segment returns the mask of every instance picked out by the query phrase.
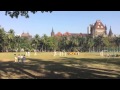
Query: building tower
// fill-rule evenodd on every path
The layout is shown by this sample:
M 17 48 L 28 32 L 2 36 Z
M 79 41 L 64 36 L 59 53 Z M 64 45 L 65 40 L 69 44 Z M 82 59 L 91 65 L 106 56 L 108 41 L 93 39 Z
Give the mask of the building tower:
M 90 26 L 88 26 L 87 29 L 87 34 L 90 34 Z
M 105 35 L 107 35 L 107 26 L 105 24 Z
M 112 30 L 110 25 L 110 28 L 108 36 L 111 37 L 113 36 Z
M 53 28 L 52 29 L 51 36 L 53 37 L 55 34 Z
M 95 20 L 97 21 L 93 24 L 90 24 L 90 34 L 94 37 L 92 38 L 99 36 L 105 36 L 107 32 L 106 29 L 107 31 L 107 26 L 106 28 L 100 20 Z

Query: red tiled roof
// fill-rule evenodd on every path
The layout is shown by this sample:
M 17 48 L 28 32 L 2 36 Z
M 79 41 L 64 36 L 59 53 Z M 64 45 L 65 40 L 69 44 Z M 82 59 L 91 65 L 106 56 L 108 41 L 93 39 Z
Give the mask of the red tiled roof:
M 71 33 L 67 32 L 63 34 L 60 32 L 59 32 L 54 36 L 80 36 L 85 37 L 83 36 L 88 36 L 88 34 L 78 33 Z
M 65 32 L 67 33 L 62 34 L 66 36 L 67 34 L 67 36 L 72 35 L 68 32 Z
M 100 20 L 97 20 L 94 25 L 95 29 L 101 29 L 105 30 L 105 27 Z
M 59 32 L 54 36 L 62 36 L 62 34 L 63 33 Z

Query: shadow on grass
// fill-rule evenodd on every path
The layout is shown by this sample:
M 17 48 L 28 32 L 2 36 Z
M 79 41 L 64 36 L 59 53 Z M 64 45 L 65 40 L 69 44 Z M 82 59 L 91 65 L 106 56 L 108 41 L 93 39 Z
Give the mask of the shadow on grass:
M 109 64 L 120 65 L 120 58 L 112 58 L 114 57 L 110 58 L 109 57 L 107 58 L 96 58 L 98 59 L 94 58 L 96 59 L 88 58 L 72 58 L 64 57 L 60 59 L 64 60 L 68 60 L 67 61 L 67 62 L 72 63 L 77 63 L 75 62 L 80 61 L 84 63 L 98 63 L 96 64 L 100 63 Z M 66 62 L 66 61 L 65 61 L 65 62 Z
M 67 58 L 63 57 L 65 58 L 61 58 L 61 62 L 49 61 L 40 59 L 36 59 L 28 58 L 30 62 L 27 62 L 23 64 L 22 63 L 6 62 L 0 62 L 0 77 L 1 79 L 5 77 L 9 79 L 13 78 L 24 79 L 115 79 L 120 78 L 120 72 L 118 71 L 110 70 L 95 68 L 91 68 L 85 67 L 81 65 L 82 66 L 71 66 L 71 64 L 77 64 L 79 63 L 77 61 L 81 60 L 79 61 L 83 62 L 78 64 L 80 64 L 85 63 L 105 63 L 105 61 L 103 61 L 107 59 L 96 59 L 82 58 L 78 59 L 74 58 Z M 118 59 L 111 60 L 113 59 L 109 60 L 108 63 L 110 63 L 118 65 L 120 64 L 120 60 Z M 114 75 L 115 77 L 112 76 Z M 65 65 L 66 64 L 68 65 Z

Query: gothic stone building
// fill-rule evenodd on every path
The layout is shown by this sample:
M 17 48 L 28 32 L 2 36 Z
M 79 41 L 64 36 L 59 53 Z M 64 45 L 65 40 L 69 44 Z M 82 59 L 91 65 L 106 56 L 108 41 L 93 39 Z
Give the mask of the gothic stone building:
M 87 27 L 88 31 L 87 29 L 88 33 L 88 34 L 92 35 L 94 37 L 100 36 L 104 36 L 104 37 L 108 36 L 112 37 L 113 35 L 111 28 L 110 26 L 110 30 L 108 34 L 107 33 L 107 29 L 106 25 L 102 25 L 104 24 L 99 20 L 97 20 L 94 24 L 90 24 L 88 28 Z
M 94 24 L 90 24 L 87 28 L 87 33 L 86 34 L 80 33 L 71 33 L 67 32 L 63 34 L 60 32 L 59 31 L 56 35 L 54 32 L 52 27 L 51 37 L 52 36 L 79 36 L 84 37 L 90 35 L 94 38 L 95 37 L 99 36 L 103 36 L 106 37 L 107 36 L 112 37 L 113 35 L 111 28 L 111 26 L 108 34 L 107 33 L 107 26 L 106 25 L 102 25 L 104 24 L 99 20 L 97 20 Z

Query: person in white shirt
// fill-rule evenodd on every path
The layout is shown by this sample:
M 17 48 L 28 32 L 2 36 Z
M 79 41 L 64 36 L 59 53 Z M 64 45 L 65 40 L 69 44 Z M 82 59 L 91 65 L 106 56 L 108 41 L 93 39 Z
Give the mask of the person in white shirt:
M 15 58 L 14 56 L 14 61 L 17 62 L 17 58 L 16 54 L 14 54 Z

